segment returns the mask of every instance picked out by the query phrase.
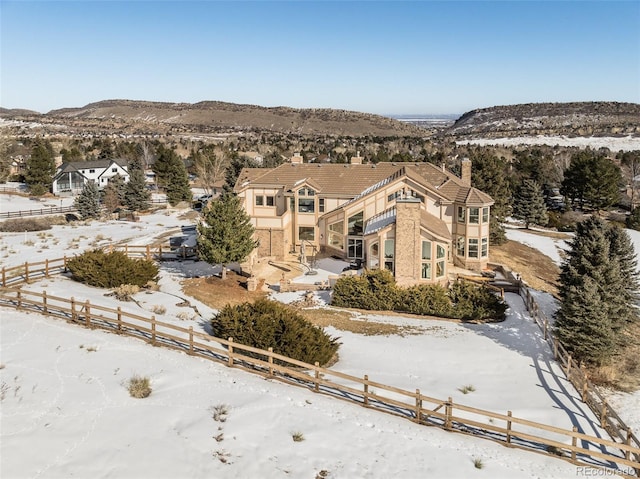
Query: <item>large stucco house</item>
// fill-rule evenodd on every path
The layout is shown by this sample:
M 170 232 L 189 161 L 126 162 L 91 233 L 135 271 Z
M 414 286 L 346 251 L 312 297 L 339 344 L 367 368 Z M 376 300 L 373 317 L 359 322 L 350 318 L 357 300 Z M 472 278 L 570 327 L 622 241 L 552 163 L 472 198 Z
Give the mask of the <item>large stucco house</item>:
M 73 194 L 79 193 L 87 182 L 92 181 L 101 189 L 107 185 L 110 178 L 119 175 L 123 178 L 125 182 L 129 182 L 129 174 L 126 160 L 105 159 L 105 160 L 71 162 L 63 163 L 58 167 L 53 180 L 52 192 L 56 195 Z
M 393 271 L 398 284 L 447 281 L 449 268 L 454 265 L 473 270 L 486 269 L 489 253 L 489 210 L 494 201 L 488 195 L 471 186 L 471 161 L 462 160 L 462 179 L 444 169 L 428 163 L 390 163 L 364 164 L 359 156 L 352 158 L 350 164 L 305 164 L 297 154 L 288 162 L 275 168 L 243 169 L 234 188 L 252 221 L 259 245 L 254 254 L 282 259 L 289 253 L 305 251 L 306 256 L 318 251 L 350 260 L 360 260 L 366 268 L 386 268 Z

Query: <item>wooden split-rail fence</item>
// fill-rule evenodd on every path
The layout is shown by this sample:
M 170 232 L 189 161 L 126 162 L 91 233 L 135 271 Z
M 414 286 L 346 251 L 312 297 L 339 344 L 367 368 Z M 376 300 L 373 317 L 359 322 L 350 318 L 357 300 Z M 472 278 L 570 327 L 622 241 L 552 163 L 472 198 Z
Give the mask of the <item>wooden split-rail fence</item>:
M 84 301 L 48 295 L 46 291 L 32 292 L 18 288 L 19 284 L 66 271 L 66 257 L 2 270 L 2 286 L 0 290 L 0 305 L 17 309 L 38 312 L 90 328 L 97 328 L 137 338 L 157 346 L 163 346 L 254 373 L 383 412 L 408 418 L 414 422 L 495 441 L 506 446 L 555 455 L 578 465 L 603 469 L 627 477 L 640 477 L 640 449 L 635 435 L 626 427 L 626 434 L 619 434 L 622 421 L 609 407 L 599 419 L 608 431 L 616 424 L 612 440 L 581 433 L 575 427 L 569 430 L 517 417 L 507 410 L 504 414 L 455 403 L 451 398 L 439 399 L 424 394 L 418 389 L 412 391 L 387 385 L 370 379 L 368 375 L 359 377 L 289 358 L 273 352 L 272 348 L 264 350 L 236 343 L 230 338 L 217 338 L 201 332 L 157 320 L 155 316 L 148 317 Z M 537 313 L 532 317 L 545 330 L 545 339 L 550 340 L 557 358 L 571 381 L 585 380 L 577 388 L 589 402 L 594 389 L 579 368 L 567 353 L 551 339 L 548 321 L 539 311 L 529 291 L 523 287 L 523 292 L 527 306 Z M 154 254 L 144 246 L 144 255 Z M 129 246 L 128 253 L 139 249 Z

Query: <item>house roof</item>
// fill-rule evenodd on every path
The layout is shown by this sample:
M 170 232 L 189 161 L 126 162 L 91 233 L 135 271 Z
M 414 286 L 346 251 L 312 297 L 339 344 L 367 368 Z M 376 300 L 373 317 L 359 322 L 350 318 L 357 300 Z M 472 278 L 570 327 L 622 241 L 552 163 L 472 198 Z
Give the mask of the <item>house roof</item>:
M 251 187 L 282 187 L 287 191 L 305 182 L 315 186 L 326 195 L 352 196 L 352 200 L 341 207 L 370 193 L 403 176 L 411 179 L 446 200 L 451 201 L 493 204 L 492 198 L 484 193 L 467 185 L 459 178 L 452 173 L 429 163 L 392 163 L 382 162 L 375 165 L 369 164 L 299 164 L 286 163 L 274 168 L 244 168 L 239 175 L 235 188 L 236 193 Z
M 59 172 L 66 171 L 77 171 L 89 169 L 105 169 L 114 163 L 121 167 L 127 166 L 127 160 L 123 159 L 102 159 L 100 160 L 88 161 L 70 162 L 62 163 L 58 170 Z
M 446 241 L 451 241 L 451 234 L 445 222 L 424 210 L 421 210 L 421 216 L 420 221 L 421 227 L 425 229 L 439 239 Z M 364 236 L 375 233 L 396 222 L 396 207 L 392 207 L 372 217 L 366 221 L 364 228 Z

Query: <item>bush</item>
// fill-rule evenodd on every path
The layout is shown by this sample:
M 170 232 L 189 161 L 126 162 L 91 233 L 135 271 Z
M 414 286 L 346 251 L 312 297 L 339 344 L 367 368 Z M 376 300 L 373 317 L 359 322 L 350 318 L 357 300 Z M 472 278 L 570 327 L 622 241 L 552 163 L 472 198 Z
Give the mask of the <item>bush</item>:
M 217 337 L 224 338 L 232 337 L 235 342 L 265 350 L 273 346 L 273 352 L 311 364 L 318 362 L 322 365 L 327 364 L 332 358 L 339 347 L 338 338 L 333 338 L 328 335 L 320 328 L 312 324 L 291 308 L 276 302 L 264 299 L 260 299 L 252 303 L 245 303 L 235 306 L 227 305 L 211 320 L 212 334 Z M 245 355 L 264 359 L 264 355 L 250 353 L 242 351 Z
M 506 304 L 486 287 L 464 282 L 455 282 L 448 291 L 444 286 L 433 284 L 416 285 L 408 288 L 398 288 L 390 272 L 385 270 L 366 271 L 362 276 L 349 276 L 341 278 L 337 281 L 333 291 L 332 305 L 370 310 L 393 310 L 415 314 L 471 320 L 493 319 L 498 320 L 503 318 L 507 308 Z
M 116 298 L 121 301 L 131 301 L 134 295 L 140 291 L 140 287 L 136 285 L 122 284 L 113 289 L 115 290 L 113 292 Z
M 106 253 L 101 250 L 88 251 L 67 261 L 67 267 L 71 271 L 74 280 L 93 286 L 105 288 L 114 288 L 123 284 L 143 286 L 149 281 L 156 280 L 158 273 L 158 268 L 152 261 L 141 259 L 131 259 L 123 252 Z
M 138 398 L 146 398 L 151 394 L 152 390 L 150 386 L 150 379 L 147 377 L 143 377 L 136 375 L 130 378 L 127 387 L 131 397 Z
M 51 229 L 51 223 L 45 218 L 22 218 L 20 219 L 10 219 L 1 223 L 0 224 L 0 232 L 23 232 L 42 231 Z

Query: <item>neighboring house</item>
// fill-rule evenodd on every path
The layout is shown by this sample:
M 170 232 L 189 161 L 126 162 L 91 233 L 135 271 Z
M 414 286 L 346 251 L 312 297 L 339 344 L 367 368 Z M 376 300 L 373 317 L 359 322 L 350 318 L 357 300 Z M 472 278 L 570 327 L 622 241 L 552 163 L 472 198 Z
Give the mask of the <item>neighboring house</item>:
M 54 195 L 74 194 L 78 194 L 87 182 L 92 181 L 97 184 L 100 189 L 104 188 L 107 184 L 110 178 L 119 175 L 123 178 L 125 182 L 129 182 L 129 174 L 127 169 L 126 160 L 97 160 L 95 161 L 85 161 L 64 163 L 58 167 L 54 177 L 52 190 Z
M 261 257 L 270 256 L 281 259 L 293 251 L 309 255 L 317 251 L 362 263 L 367 268 L 386 268 L 393 271 L 398 283 L 446 282 L 450 264 L 477 271 L 486 268 L 489 254 L 489 210 L 494 201 L 486 194 L 470 186 L 471 162 L 466 158 L 462 163 L 462 178 L 429 163 L 391 163 L 363 164 L 360 156 L 352 158 L 351 164 L 304 164 L 297 154 L 290 162 L 271 169 L 243 169 L 234 188 L 252 220 L 259 245 L 254 253 Z

